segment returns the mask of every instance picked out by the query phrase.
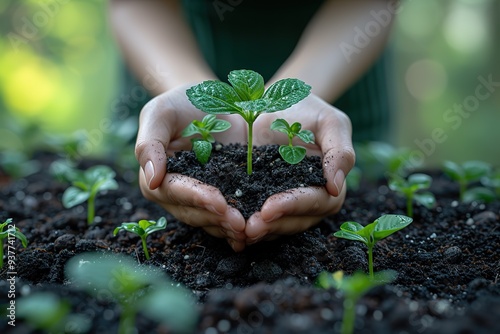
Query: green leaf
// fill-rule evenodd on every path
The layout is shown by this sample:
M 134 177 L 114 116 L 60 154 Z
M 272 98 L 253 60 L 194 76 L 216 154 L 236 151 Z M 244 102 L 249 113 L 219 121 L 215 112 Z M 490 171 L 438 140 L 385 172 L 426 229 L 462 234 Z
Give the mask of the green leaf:
M 362 242 L 366 244 L 367 242 L 367 240 L 362 236 L 354 232 L 351 232 L 342 230 L 334 233 L 334 236 L 345 239 Z
M 261 98 L 264 92 L 265 88 L 264 84 L 264 80 L 262 76 L 256 72 L 249 70 L 235 70 L 230 72 L 228 76 L 228 80 L 231 84 L 241 100 L 246 101 L 251 100 L 255 100 Z
M 485 203 L 489 203 L 495 200 L 496 198 L 495 193 L 490 189 L 483 187 L 476 187 L 466 190 L 464 193 L 464 199 L 463 197 L 464 202 L 469 203 L 475 201 L 483 202 Z
M 246 101 L 236 102 L 234 103 L 243 110 L 248 111 L 257 112 L 255 113 L 268 112 L 267 110 L 272 102 L 271 100 L 265 99 L 260 99 L 250 101 Z
M 28 241 L 26 237 L 18 228 L 12 230 L 12 228 L 9 232 L 10 234 L 15 236 L 16 238 L 20 240 L 24 248 L 26 248 L 28 244 Z
M 167 224 L 167 221 L 165 217 L 161 217 L 158 221 L 153 224 L 150 225 L 145 229 L 146 235 L 149 235 L 154 232 L 165 229 Z
M 461 166 L 454 162 L 450 161 L 445 161 L 443 164 L 443 170 L 445 174 L 449 176 L 452 180 L 456 181 L 465 179 L 465 174 Z
M 134 222 L 125 222 L 120 225 L 114 229 L 113 233 L 116 237 L 117 233 L 122 230 L 133 233 L 139 236 L 141 236 L 145 234 L 144 230 L 138 223 Z
M 270 127 L 271 130 L 278 131 L 287 134 L 290 132 L 290 127 L 288 122 L 284 119 L 277 119 L 273 121 Z
M 465 173 L 466 180 L 470 182 L 475 181 L 476 181 L 483 177 L 487 175 L 491 172 L 491 165 L 485 162 L 479 161 L 465 161 L 462 166 Z
M 432 193 L 428 192 L 421 192 L 423 193 L 418 193 L 414 194 L 414 200 L 418 203 L 429 209 L 433 208 L 436 204 L 436 200 L 434 195 Z
M 184 137 L 189 137 L 196 134 L 201 134 L 201 132 L 195 123 L 194 122 L 196 121 L 192 121 L 181 133 L 181 136 Z
M 356 222 L 352 221 L 347 221 L 349 222 L 344 222 L 340 227 L 341 230 L 348 232 L 353 232 L 355 233 L 360 231 L 364 229 L 364 227 L 360 224 Z
M 81 189 L 72 186 L 68 188 L 67 188 L 63 194 L 62 199 L 63 206 L 66 208 L 71 208 L 86 201 L 89 197 L 90 196 L 90 192 L 86 191 L 82 191 Z
M 403 215 L 399 215 L 387 214 L 389 215 L 384 215 L 379 218 L 373 223 L 377 223 L 376 224 L 373 235 L 375 239 L 375 242 L 384 238 L 404 228 L 410 224 L 414 220 L 411 218 Z
M 297 135 L 303 142 L 308 143 L 314 144 L 315 138 L 313 132 L 309 130 L 301 130 Z
M 231 127 L 231 123 L 225 120 L 223 120 L 217 119 L 213 125 L 212 129 L 211 127 L 210 130 L 212 132 L 222 132 L 230 128 Z
M 88 185 L 92 185 L 97 183 L 102 180 L 106 180 L 115 178 L 116 173 L 108 166 L 102 165 L 99 165 L 91 167 L 84 172 L 85 180 Z
M 269 87 L 262 97 L 271 100 L 271 103 L 268 107 L 266 111 L 268 113 L 284 110 L 299 102 L 308 96 L 310 92 L 311 87 L 300 80 L 296 79 L 283 79 L 276 82 Z
M 283 159 L 287 162 L 291 164 L 296 164 L 303 160 L 306 155 L 306 150 L 305 148 L 300 146 L 295 146 L 283 145 L 279 147 L 279 152 Z
M 410 175 L 408 178 L 408 182 L 409 186 L 416 190 L 422 189 L 426 189 L 430 187 L 432 180 L 432 179 L 429 175 L 421 173 L 417 173 Z
M 197 108 L 210 114 L 232 114 L 241 112 L 241 108 L 235 105 L 235 102 L 241 101 L 241 99 L 233 88 L 234 87 L 220 81 L 205 81 L 200 84 L 192 87 L 187 90 L 186 93 L 191 103 Z
M 193 143 L 193 150 L 198 161 L 203 165 L 207 163 L 210 157 L 212 150 L 212 145 L 210 142 L 202 140 L 194 140 Z

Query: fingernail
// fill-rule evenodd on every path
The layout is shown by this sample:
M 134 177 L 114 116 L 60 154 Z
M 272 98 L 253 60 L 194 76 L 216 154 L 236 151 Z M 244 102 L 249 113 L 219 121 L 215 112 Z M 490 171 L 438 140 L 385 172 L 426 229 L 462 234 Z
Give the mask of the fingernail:
M 334 178 L 334 184 L 336 187 L 338 191 L 339 196 L 340 195 L 345 179 L 345 175 L 343 171 L 342 170 L 338 170 L 335 175 Z
M 233 250 L 234 250 L 234 241 L 231 239 L 227 239 L 227 241 Z
M 145 166 L 144 171 L 145 175 L 148 185 L 149 188 L 151 183 L 151 182 L 154 177 L 155 173 L 154 172 L 154 167 L 152 162 L 150 161 L 148 161 Z
M 206 210 L 218 215 L 222 215 L 225 213 L 223 212 L 222 212 L 216 209 L 215 206 L 211 205 L 207 205 L 205 206 Z

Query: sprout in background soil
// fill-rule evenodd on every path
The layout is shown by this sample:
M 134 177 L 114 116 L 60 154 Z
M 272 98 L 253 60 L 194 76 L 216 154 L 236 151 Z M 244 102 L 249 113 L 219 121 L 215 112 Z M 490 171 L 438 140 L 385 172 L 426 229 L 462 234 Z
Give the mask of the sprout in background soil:
M 6 221 L 0 224 L 0 269 L 3 268 L 3 264 L 4 250 L 3 248 L 4 244 L 4 239 L 6 239 L 7 247 L 7 262 L 9 267 L 9 271 L 15 271 L 15 253 L 15 246 L 14 246 L 16 238 L 20 240 L 24 248 L 26 248 L 28 243 L 26 236 L 16 227 L 12 223 L 12 218 L 8 218 Z M 7 225 L 7 230 L 4 231 L 4 229 Z
M 66 189 L 62 197 L 62 202 L 65 208 L 71 208 L 86 201 L 88 202 L 87 217 L 87 223 L 92 225 L 95 215 L 95 198 L 98 193 L 107 190 L 113 190 L 118 188 L 118 184 L 114 178 L 116 173 L 109 167 L 104 165 L 96 165 L 84 171 L 68 168 L 64 173 L 64 178 L 73 185 Z
M 215 115 L 207 115 L 201 121 L 197 120 L 193 120 L 182 132 L 182 137 L 188 137 L 199 133 L 203 138 L 195 138 L 191 139 L 195 156 L 202 165 L 207 163 L 212 151 L 212 144 L 215 140 L 211 133 L 223 132 L 231 127 L 231 124 L 227 121 L 217 119 Z
M 317 285 L 324 289 L 333 288 L 342 291 L 344 296 L 343 311 L 343 317 L 341 329 L 341 334 L 350 334 L 354 332 L 355 317 L 356 313 L 355 312 L 356 304 L 361 297 L 371 289 L 377 286 L 384 285 L 390 283 L 396 279 L 397 275 L 395 271 L 388 270 L 375 273 L 375 276 L 369 276 L 362 272 L 356 272 L 351 276 L 344 276 L 343 271 L 338 271 L 332 274 L 330 273 L 324 272 L 320 274 L 317 281 Z
M 467 188 L 472 184 L 479 181 L 485 177 L 489 176 L 491 172 L 491 165 L 485 162 L 479 161 L 467 161 L 460 164 L 450 161 L 445 161 L 443 164 L 443 170 L 445 174 L 459 185 L 459 196 L 461 202 L 466 202 L 479 201 L 490 202 L 495 199 L 495 194 L 488 188 L 477 186 L 479 187 Z
M 373 269 L 373 248 L 378 241 L 408 226 L 413 220 L 412 218 L 401 215 L 383 215 L 370 224 L 369 224 L 364 227 L 360 224 L 356 222 L 344 222 L 340 227 L 341 230 L 334 233 L 334 236 L 350 240 L 363 242 L 368 247 L 368 261 L 370 277 L 374 278 Z
M 306 143 L 310 143 L 314 144 L 314 134 L 309 130 L 301 130 L 301 124 L 297 122 L 294 123 L 290 126 L 286 120 L 282 119 L 276 119 L 270 126 L 271 130 L 279 131 L 280 132 L 285 133 L 288 137 L 289 142 L 288 145 L 281 145 L 279 148 L 279 152 L 282 158 L 287 162 L 291 164 L 296 164 L 303 160 L 306 155 L 306 148 L 299 146 L 293 146 L 292 141 L 295 136 L 299 137 L 302 141 Z
M 149 235 L 154 232 L 165 229 L 167 224 L 166 218 L 162 217 L 157 221 L 148 220 L 141 220 L 138 222 L 125 222 L 120 226 L 115 228 L 113 234 L 116 236 L 120 230 L 124 230 L 133 233 L 137 235 L 141 238 L 142 243 L 142 247 L 144 251 L 146 259 L 149 260 L 150 256 L 147 247 L 146 240 Z
M 168 280 L 160 270 L 152 266 L 140 266 L 127 256 L 116 254 L 85 253 L 71 258 L 66 265 L 66 275 L 71 283 L 85 289 L 90 293 L 100 298 L 108 297 L 120 305 L 121 311 L 118 334 L 136 333 L 135 324 L 135 318 L 139 310 L 144 316 L 164 324 L 167 332 L 184 333 L 192 333 L 197 322 L 196 307 L 191 292 Z M 116 332 L 113 328 L 109 332 Z
M 416 173 L 411 175 L 406 179 L 397 175 L 389 175 L 389 187 L 390 189 L 403 195 L 406 199 L 407 214 L 409 217 L 413 217 L 413 200 L 429 209 L 434 207 L 436 203 L 435 196 L 430 192 L 421 190 L 429 189 L 432 181 L 432 178 L 428 174 Z
M 190 88 L 186 92 L 188 98 L 195 107 L 209 114 L 237 114 L 244 118 L 248 125 L 247 171 L 248 176 L 252 173 L 253 125 L 258 116 L 264 113 L 271 113 L 286 109 L 297 103 L 307 97 L 310 93 L 311 87 L 298 79 L 283 79 L 278 81 L 273 84 L 266 90 L 265 89 L 263 77 L 256 72 L 249 70 L 237 70 L 229 72 L 228 80 L 231 85 L 223 82 L 214 80 L 206 81 Z

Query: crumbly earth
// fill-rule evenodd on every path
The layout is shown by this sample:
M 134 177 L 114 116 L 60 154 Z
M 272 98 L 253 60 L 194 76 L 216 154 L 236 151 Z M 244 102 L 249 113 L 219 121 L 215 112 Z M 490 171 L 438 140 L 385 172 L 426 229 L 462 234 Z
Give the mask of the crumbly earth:
M 86 252 L 120 253 L 128 255 L 140 264 L 154 266 L 189 289 L 198 302 L 192 309 L 199 315 L 195 333 L 334 333 L 339 331 L 342 314 L 342 295 L 334 290 L 323 290 L 315 286 L 315 280 L 322 271 L 344 270 L 348 275 L 357 270 L 367 270 L 366 249 L 362 244 L 332 237 L 343 221 L 357 221 L 364 225 L 387 213 L 405 214 L 405 201 L 387 188 L 385 181 L 363 182 L 358 190 L 349 190 L 343 209 L 338 214 L 328 217 L 306 232 L 250 246 L 241 253 L 234 253 L 225 242 L 180 222 L 156 205 L 144 199 L 136 184 L 124 181 L 123 172 L 118 175 L 119 189 L 98 195 L 96 204 L 97 224 L 86 225 L 86 204 L 65 210 L 60 201 L 66 186 L 49 175 L 48 167 L 54 156 L 40 154 L 39 158 L 45 168 L 41 172 L 20 180 L 2 181 L 0 193 L 0 219 L 12 218 L 17 227 L 26 235 L 30 242 L 26 249 L 16 242 L 16 299 L 40 291 L 49 291 L 68 301 L 72 311 L 85 317 L 90 323 L 89 333 L 117 333 L 120 308 L 114 303 L 98 299 L 79 289 L 65 278 L 64 267 L 67 261 L 76 255 Z M 458 202 L 458 188 L 436 170 L 431 190 L 437 197 L 438 205 L 432 209 L 416 206 L 413 224 L 376 244 L 374 257 L 375 271 L 390 269 L 398 272 L 397 279 L 391 284 L 373 289 L 358 302 L 355 333 L 498 333 L 500 329 L 500 251 L 500 201 L 488 204 Z M 125 221 L 137 221 L 141 219 L 157 219 L 162 216 L 168 217 L 167 230 L 148 236 L 151 259 L 146 262 L 138 237 L 124 232 L 113 237 L 113 229 Z M 153 321 L 144 314 L 138 314 L 136 326 L 139 333 L 169 333 L 168 328 Z M 20 317 L 16 318 L 16 327 L 8 326 L 6 316 L 1 316 L 0 333 L 38 333 Z M 0 271 L 0 304 L 5 305 L 10 302 L 7 266 Z M 84 161 L 80 167 L 85 168 L 104 161 Z M 266 184 L 281 183 L 271 174 L 271 179 L 263 180 Z M 67 326 L 67 332 L 76 333 L 75 328 Z M 232 178 L 224 177 L 220 179 L 232 182 Z

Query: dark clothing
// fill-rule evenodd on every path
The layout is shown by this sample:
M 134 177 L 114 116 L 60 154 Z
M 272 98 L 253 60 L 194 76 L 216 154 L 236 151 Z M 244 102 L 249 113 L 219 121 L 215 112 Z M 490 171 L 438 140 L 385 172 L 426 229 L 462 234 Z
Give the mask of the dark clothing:
M 294 49 L 305 27 L 324 1 L 322 0 L 293 0 L 284 2 L 280 1 L 248 0 L 183 0 L 182 4 L 188 21 L 199 44 L 202 54 L 214 72 L 221 80 L 226 81 L 229 71 L 239 69 L 249 69 L 260 73 L 267 82 L 285 61 Z M 389 104 L 385 65 L 386 56 L 383 56 L 361 79 L 333 104 L 335 106 L 348 114 L 353 124 L 353 141 L 381 140 L 387 134 L 389 125 Z

